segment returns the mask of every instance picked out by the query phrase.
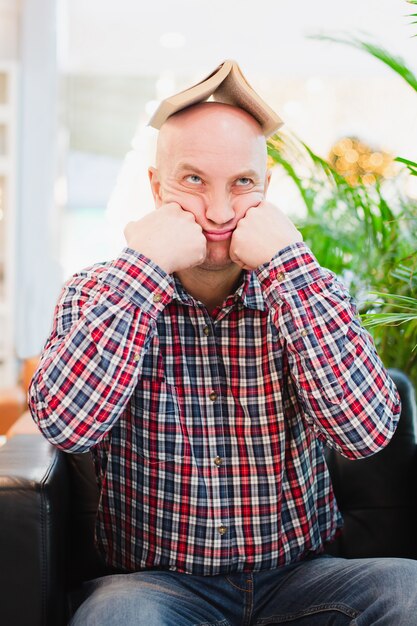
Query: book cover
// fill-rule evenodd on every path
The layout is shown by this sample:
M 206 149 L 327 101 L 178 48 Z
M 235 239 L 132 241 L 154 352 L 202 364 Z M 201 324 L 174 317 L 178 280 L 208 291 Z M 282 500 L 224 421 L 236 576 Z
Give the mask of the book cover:
M 231 60 L 227 60 L 222 63 L 206 78 L 192 86 L 163 100 L 149 121 L 149 125 L 157 129 L 173 114 L 194 104 L 205 101 L 212 97 L 214 101 L 229 104 L 240 107 L 252 115 L 262 127 L 263 133 L 267 137 L 274 133 L 284 123 L 281 119 L 262 99 L 249 84 L 237 63 Z

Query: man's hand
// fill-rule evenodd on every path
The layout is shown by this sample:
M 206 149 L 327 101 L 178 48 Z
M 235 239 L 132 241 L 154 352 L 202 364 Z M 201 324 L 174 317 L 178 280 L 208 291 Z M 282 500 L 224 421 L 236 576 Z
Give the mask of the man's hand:
M 126 240 L 129 247 L 146 256 L 169 274 L 201 264 L 206 258 L 206 240 L 201 228 L 196 222 L 194 216 L 191 212 L 183 210 L 177 202 L 170 202 L 156 209 L 139 220 L 128 223 L 124 230 Z
M 302 235 L 286 215 L 278 208 L 269 202 L 261 201 L 258 205 L 248 209 L 245 215 L 238 223 L 231 240 L 229 253 L 232 260 L 244 269 L 254 269 L 271 260 L 276 253 L 287 246 L 303 240 Z

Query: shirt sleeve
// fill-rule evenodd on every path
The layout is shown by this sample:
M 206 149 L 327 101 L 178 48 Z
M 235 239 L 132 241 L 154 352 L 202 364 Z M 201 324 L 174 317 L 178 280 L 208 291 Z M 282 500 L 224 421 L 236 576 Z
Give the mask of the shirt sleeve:
M 52 332 L 43 349 L 39 365 L 31 382 L 28 395 L 29 407 L 36 423 L 47 439 L 60 448 L 72 452 L 84 452 L 99 442 L 112 427 L 132 395 L 141 371 L 144 356 L 156 329 L 157 318 L 173 296 L 173 279 L 146 257 L 129 248 L 125 248 L 119 257 L 107 265 L 96 265 L 75 275 L 64 285 L 55 309 Z
M 271 261 L 256 270 L 267 303 L 270 309 L 273 323 L 279 331 L 284 342 L 291 374 L 306 421 L 320 440 L 349 458 L 360 458 L 377 452 L 386 445 L 394 433 L 401 409 L 399 396 L 375 349 L 372 337 L 361 325 L 354 302 L 346 288 L 336 277 L 334 273 L 321 267 L 307 246 L 301 242 L 281 250 Z

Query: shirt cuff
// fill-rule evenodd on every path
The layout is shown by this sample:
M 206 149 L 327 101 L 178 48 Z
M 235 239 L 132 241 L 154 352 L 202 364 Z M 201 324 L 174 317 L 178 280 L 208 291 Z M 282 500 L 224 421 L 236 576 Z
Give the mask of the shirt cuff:
M 174 281 L 171 275 L 167 274 L 162 268 L 145 256 L 130 248 L 126 247 L 118 257 L 110 263 L 109 268 L 102 280 L 103 284 L 110 286 L 139 308 L 155 319 L 158 315 L 173 298 L 174 288 Z
M 297 242 L 281 250 L 268 262 L 257 268 L 255 272 L 267 297 L 272 292 L 279 297 L 285 297 L 285 293 L 290 293 L 305 288 L 306 286 L 319 280 L 329 280 L 333 275 L 329 270 L 322 268 L 307 245 L 303 242 Z

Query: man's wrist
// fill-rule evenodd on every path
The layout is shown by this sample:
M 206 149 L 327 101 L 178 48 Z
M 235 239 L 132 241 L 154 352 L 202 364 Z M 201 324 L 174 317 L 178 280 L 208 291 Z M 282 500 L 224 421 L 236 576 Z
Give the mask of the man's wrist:
M 173 297 L 174 287 L 173 278 L 151 259 L 131 248 L 126 247 L 118 257 L 111 263 L 107 272 L 103 278 L 103 283 L 111 287 L 120 293 L 128 300 L 155 318 Z
M 329 277 L 329 271 L 322 268 L 307 245 L 302 241 L 298 241 L 284 248 L 275 254 L 273 258 L 255 270 L 259 280 L 266 290 L 278 288 L 280 293 L 292 291 L 306 287 L 309 284 Z
M 151 262 L 156 265 L 160 268 L 167 274 L 172 274 L 174 270 L 172 269 L 172 265 L 166 257 L 166 256 L 160 253 L 156 252 L 156 253 L 152 250 L 147 250 L 145 246 L 130 245 L 128 241 L 126 250 L 127 249 L 142 257 L 146 258 Z

